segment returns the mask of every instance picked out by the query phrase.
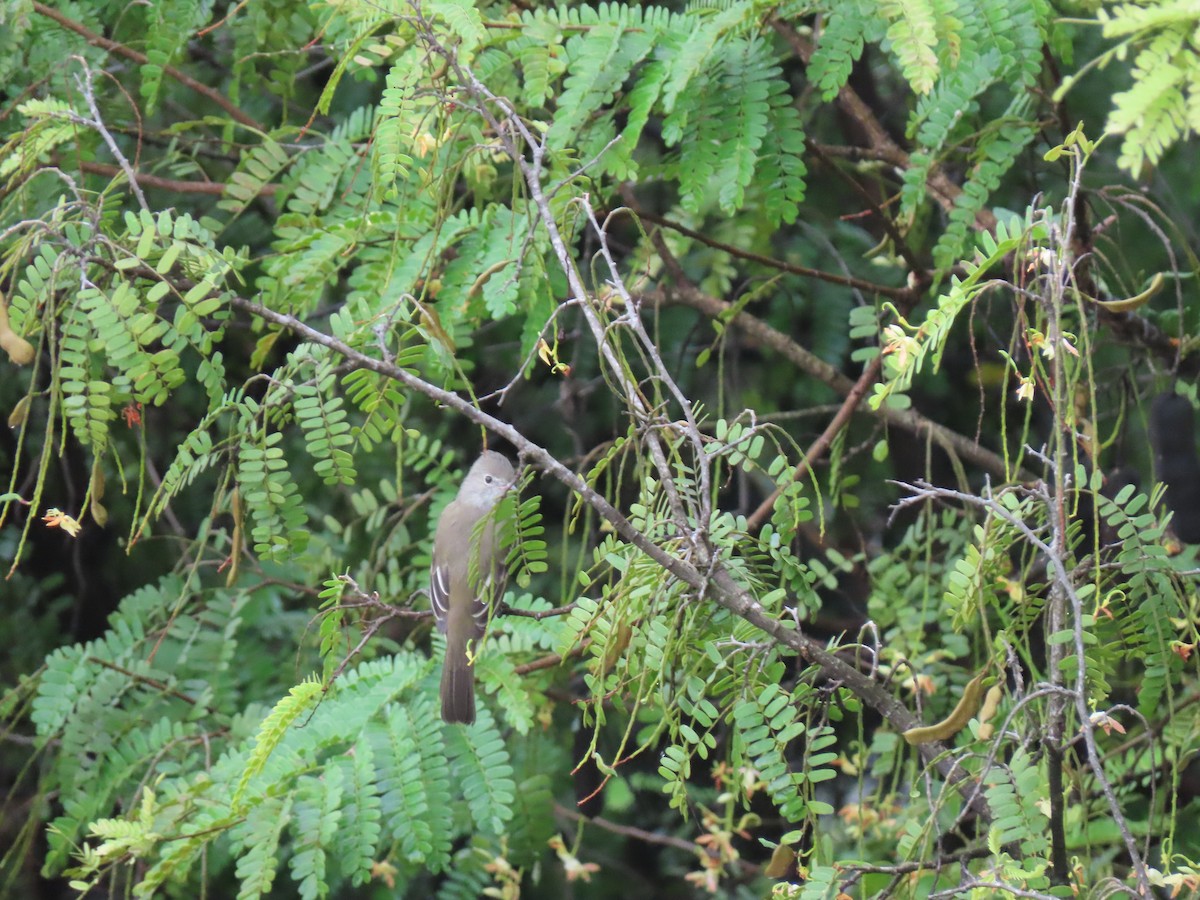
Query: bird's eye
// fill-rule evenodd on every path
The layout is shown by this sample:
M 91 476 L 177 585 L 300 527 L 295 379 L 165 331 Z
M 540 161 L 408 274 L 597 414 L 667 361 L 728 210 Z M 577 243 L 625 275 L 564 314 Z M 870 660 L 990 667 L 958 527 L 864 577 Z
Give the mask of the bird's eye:
M 492 483 L 494 479 L 491 475 L 486 475 L 485 477 L 485 481 L 488 485 Z

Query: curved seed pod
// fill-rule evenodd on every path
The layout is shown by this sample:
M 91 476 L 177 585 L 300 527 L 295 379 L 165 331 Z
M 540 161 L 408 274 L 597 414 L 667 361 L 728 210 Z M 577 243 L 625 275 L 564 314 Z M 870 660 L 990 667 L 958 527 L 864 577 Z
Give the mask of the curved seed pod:
M 986 670 L 973 678 L 967 685 L 958 703 L 950 714 L 944 719 L 932 725 L 911 728 L 903 732 L 904 739 L 912 746 L 951 738 L 965 727 L 978 711 L 983 697 Z
M 617 626 L 615 633 L 610 636 L 610 641 L 600 665 L 598 674 L 603 677 L 615 666 L 629 646 L 633 633 L 631 625 L 624 621 L 620 621 Z
M 34 348 L 29 342 L 12 331 L 9 321 L 7 307 L 4 297 L 0 293 L 0 347 L 6 351 L 11 361 L 17 365 L 27 365 L 33 361 L 35 354 Z
M 1128 312 L 1136 309 L 1143 305 L 1160 292 L 1164 284 L 1164 275 L 1160 272 L 1155 274 L 1147 288 L 1136 296 L 1124 299 L 1104 301 L 1094 301 L 1098 305 L 1112 312 Z

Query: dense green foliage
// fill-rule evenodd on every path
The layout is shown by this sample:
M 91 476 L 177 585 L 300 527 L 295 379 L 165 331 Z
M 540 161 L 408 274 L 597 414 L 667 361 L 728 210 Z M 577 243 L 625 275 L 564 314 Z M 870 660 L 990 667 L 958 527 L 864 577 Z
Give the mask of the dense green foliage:
M 1156 473 L 1197 470 L 1195 455 L 1155 461 L 1147 425 L 1153 396 L 1175 390 L 1196 407 L 1200 194 L 1191 135 L 1200 128 L 1200 12 L 1169 0 L 1110 5 L 1024 0 L 532 4 L 459 0 L 116 4 L 0 2 L 0 403 L 13 429 L 1 446 L 0 555 L 6 566 L 0 627 L 16 639 L 4 672 L 0 894 L 49 878 L 96 896 L 763 896 L 1100 896 L 1200 889 L 1196 547 L 1179 542 Z M 442 650 L 425 599 L 432 528 L 482 442 L 516 456 L 527 474 L 499 510 L 511 579 L 474 666 L 481 706 L 474 725 L 443 725 L 435 699 Z

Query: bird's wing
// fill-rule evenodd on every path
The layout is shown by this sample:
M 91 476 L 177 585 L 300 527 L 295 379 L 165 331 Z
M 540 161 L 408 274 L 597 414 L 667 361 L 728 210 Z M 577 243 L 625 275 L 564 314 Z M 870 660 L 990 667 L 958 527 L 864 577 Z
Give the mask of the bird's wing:
M 449 611 L 450 589 L 450 568 L 446 565 L 435 564 L 431 566 L 430 581 L 430 597 L 431 605 L 439 631 L 445 634 L 447 629 L 447 622 Z
M 498 597 L 497 586 L 502 591 L 495 578 L 487 577 L 480 586 L 471 610 L 474 622 L 476 638 L 481 638 L 486 630 L 490 614 L 491 605 Z

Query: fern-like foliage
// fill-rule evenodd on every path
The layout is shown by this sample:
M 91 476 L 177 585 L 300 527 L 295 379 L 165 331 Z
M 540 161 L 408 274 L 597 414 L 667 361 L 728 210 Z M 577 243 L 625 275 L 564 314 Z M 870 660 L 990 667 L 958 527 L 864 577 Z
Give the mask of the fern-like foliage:
M 903 37 L 901 62 L 922 79 L 913 85 L 921 97 L 910 118 L 907 131 L 919 142 L 904 173 L 903 210 L 912 215 L 924 199 L 927 182 L 937 165 L 957 158 L 963 145 L 970 170 L 949 214 L 949 226 L 935 250 L 935 262 L 944 269 L 957 261 L 975 218 L 1035 133 L 1037 124 L 1030 120 L 1028 98 L 1023 89 L 1033 85 L 1041 68 L 1041 53 L 1050 28 L 1049 9 L 1039 0 L 1026 0 L 1015 4 L 990 0 L 965 0 L 954 5 L 952 16 L 938 18 L 946 30 L 932 45 L 929 21 L 915 10 L 932 11 L 918 5 L 914 10 L 904 3 L 905 16 L 892 11 L 888 38 Z M 1017 89 L 1003 113 L 984 113 L 989 91 L 995 84 Z M 984 123 L 1000 118 L 1003 126 Z
M 1179 593 L 1176 571 L 1187 565 L 1190 554 L 1170 558 L 1162 545 L 1166 526 L 1157 520 L 1150 497 L 1128 485 L 1113 498 L 1098 495 L 1097 507 L 1102 520 L 1115 534 L 1120 543 L 1116 555 L 1124 574 L 1121 581 L 1103 586 L 1107 593 L 1102 604 L 1111 617 L 1109 627 L 1115 628 L 1121 637 L 1118 644 L 1101 645 L 1092 652 L 1101 659 L 1105 645 L 1122 647 L 1121 658 L 1142 670 L 1137 706 L 1145 715 L 1161 708 L 1173 677 L 1181 671 L 1181 661 L 1170 645 L 1175 636 L 1167 623 L 1183 614 L 1184 606 Z M 1135 604 L 1127 604 L 1126 599 L 1131 596 L 1142 598 Z
M 360 742 L 353 757 L 340 759 L 336 764 L 347 786 L 343 816 L 344 827 L 337 848 L 342 870 L 354 886 L 368 882 L 372 874 L 375 854 L 382 837 L 382 802 L 376 780 L 374 755 L 369 740 Z
M 619 25 L 605 24 L 588 29 L 567 41 L 564 47 L 568 56 L 565 69 L 570 73 L 563 83 L 562 92 L 557 101 L 563 112 L 555 121 L 547 137 L 554 145 L 565 145 L 574 142 L 577 133 L 588 119 L 612 100 L 627 78 L 631 69 L 645 58 L 653 47 L 653 34 L 642 31 L 627 31 Z
M 154 110 L 158 101 L 164 66 L 172 64 L 185 47 L 188 39 L 203 22 L 202 9 L 184 0 L 170 0 L 143 11 L 146 20 L 143 25 L 148 41 L 145 53 L 147 61 L 141 66 L 141 94 L 148 110 Z
M 410 865 L 424 865 L 436 872 L 448 867 L 453 826 L 449 787 L 450 775 L 445 760 L 435 758 L 429 751 L 442 745 L 438 718 L 432 704 L 425 702 L 410 713 L 404 709 L 397 709 L 383 722 L 369 724 L 367 732 L 380 771 L 377 780 L 382 821 L 390 835 L 399 842 L 401 857 Z
M 940 266 L 949 267 L 958 259 L 967 241 L 977 215 L 985 206 L 990 195 L 999 185 L 1001 178 L 1015 163 L 1019 155 L 1036 134 L 1036 126 L 1023 120 L 1029 104 L 1024 96 L 1017 99 L 999 122 L 989 128 L 980 139 L 970 159 L 973 167 L 961 193 L 957 196 L 945 231 L 934 249 L 935 260 Z
M 314 704 L 321 691 L 321 682 L 307 679 L 291 689 L 288 697 L 280 701 L 261 724 L 256 744 L 250 756 L 232 797 L 231 805 L 235 811 L 240 811 L 242 799 L 252 779 L 261 772 L 272 752 L 284 737 L 288 728 Z
M 288 470 L 281 443 L 283 435 L 277 431 L 268 432 L 261 426 L 245 435 L 238 448 L 238 483 L 252 518 L 252 532 L 255 552 L 267 558 L 284 559 L 294 552 L 301 552 L 308 542 L 307 517 L 295 482 Z
M 293 407 L 306 437 L 306 448 L 317 460 L 314 469 L 327 484 L 354 484 L 356 480 L 353 458 L 345 448 L 354 444 L 341 396 L 329 396 L 335 380 L 331 364 L 319 366 L 313 381 L 298 386 Z
M 832 100 L 849 79 L 854 64 L 862 55 L 865 44 L 865 31 L 875 22 L 863 5 L 853 1 L 829 6 L 820 34 L 818 45 L 809 63 L 809 77 L 821 89 L 824 100 Z
M 225 196 L 218 206 L 232 217 L 236 217 L 246 210 L 271 183 L 285 171 L 291 160 L 282 146 L 273 139 L 269 139 L 245 150 L 239 163 L 238 170 L 232 173 L 225 189 Z
M 413 102 L 412 94 L 421 71 L 417 54 L 409 53 L 401 56 L 388 73 L 377 119 L 374 143 L 373 172 L 376 188 L 384 198 L 396 197 L 394 182 L 405 177 L 411 164 L 412 140 L 422 127 L 421 118 L 416 114 L 428 115 L 428 109 L 417 110 Z
M 471 730 L 443 728 L 429 692 L 422 689 L 425 665 L 395 660 L 347 671 L 333 693 L 324 694 L 319 681 L 309 680 L 292 689 L 259 724 L 255 736 L 232 741 L 203 783 L 173 776 L 159 782 L 153 828 L 117 821 L 92 833 L 103 839 L 73 872 L 84 883 L 109 865 L 135 855 L 151 864 L 140 890 L 145 892 L 178 876 L 204 845 L 226 841 L 236 860 L 236 872 L 244 897 L 264 894 L 280 877 L 289 877 L 302 897 L 328 896 L 342 880 L 360 884 L 369 878 L 382 843 L 395 840 L 407 871 L 448 868 L 451 846 L 464 824 L 453 814 L 457 797 L 462 796 L 476 829 L 500 835 L 511 818 L 516 789 L 502 739 L 485 707 Z M 121 753 L 120 784 L 137 784 L 151 760 L 161 758 L 164 745 L 172 755 L 189 754 L 191 745 L 166 722 L 148 732 L 136 732 L 136 749 Z M 98 806 L 74 810 L 55 827 L 65 838 L 104 811 L 103 793 Z M 162 840 L 170 828 L 189 828 L 188 823 L 203 823 L 205 828 L 184 842 Z M 48 689 L 38 703 L 43 727 L 51 726 Z M 204 797 L 203 811 L 194 808 L 198 797 Z
M 772 685 L 759 694 L 744 701 L 733 710 L 733 718 L 739 740 L 739 748 L 736 755 L 759 772 L 780 813 L 790 822 L 799 822 L 810 813 L 805 784 L 826 779 L 833 773 L 822 773 L 819 767 L 832 761 L 837 754 L 820 752 L 834 742 L 833 736 L 820 731 L 810 732 L 805 723 L 795 718 L 794 698 Z M 804 736 L 810 744 L 809 766 L 800 772 L 789 767 L 787 751 L 790 744 Z
M 974 526 L 973 532 L 974 540 L 966 546 L 964 556 L 955 562 L 947 577 L 946 607 L 953 614 L 955 627 L 961 627 L 984 613 L 987 608 L 999 603 L 1010 563 L 1006 555 L 1016 541 L 1015 529 L 1005 521 L 989 517 L 986 524 Z
M 1049 850 L 1049 843 L 1044 826 L 1044 816 L 1038 808 L 1048 802 L 1045 793 L 1045 779 L 1024 749 L 1020 747 L 1008 762 L 1007 770 L 992 769 L 987 780 L 986 798 L 995 817 L 995 832 L 988 838 L 996 847 L 1014 843 L 1019 846 L 1024 860 L 1045 859 Z
M 295 824 L 295 851 L 289 861 L 290 877 L 297 884 L 299 895 L 306 900 L 328 896 L 330 889 L 330 851 L 338 845 L 337 836 L 342 823 L 344 780 L 342 768 L 328 765 L 320 778 L 302 778 L 298 786 L 293 812 Z
M 0 178 L 7 179 L 26 174 L 36 167 L 39 156 L 72 139 L 75 129 L 71 121 L 74 110 L 67 102 L 52 98 L 30 100 L 18 107 L 20 113 L 30 119 L 30 126 L 18 136 L 5 143 L 0 149 Z
M 146 627 L 178 600 L 184 587 L 181 579 L 170 577 L 127 598 L 110 620 L 110 630 L 102 640 L 61 649 L 49 659 L 33 704 L 32 718 L 42 742 L 57 741 L 61 766 L 52 774 L 52 782 L 67 790 L 69 800 L 56 823 L 49 864 L 58 868 L 88 823 L 107 814 L 116 799 L 139 784 L 164 748 L 183 748 L 199 724 L 178 722 L 178 704 L 224 699 L 220 687 L 232 661 L 240 602 L 229 608 L 208 608 L 198 617 L 187 615 L 177 617 L 169 634 L 148 639 Z M 202 671 L 208 680 L 208 695 L 192 695 L 192 678 Z M 152 663 L 147 661 L 151 645 L 159 644 Z
M 697 210 L 711 202 L 727 213 L 744 208 L 752 181 L 762 190 L 774 221 L 791 221 L 804 192 L 804 165 L 800 159 L 803 135 L 797 115 L 785 100 L 786 86 L 769 44 L 752 36 L 752 5 L 736 3 L 721 11 L 687 18 L 658 9 L 605 4 L 598 10 L 541 11 L 525 14 L 526 39 L 513 52 L 522 65 L 524 91 L 539 100 L 555 96 L 556 114 L 547 134 L 547 145 L 596 163 L 596 171 L 620 178 L 631 178 L 641 167 L 635 151 L 652 116 L 661 116 L 666 144 L 680 151 L 668 165 L 673 178 L 678 179 L 685 209 Z M 620 130 L 611 109 L 620 104 L 628 107 Z M 565 60 L 554 61 L 547 48 L 562 43 Z M 560 69 L 567 74 L 558 87 L 553 80 Z
M 1167 150 L 1185 135 L 1200 130 L 1200 72 L 1195 53 L 1195 29 L 1200 20 L 1200 13 L 1185 4 L 1159 1 L 1144 4 L 1122 3 L 1096 11 L 1105 36 L 1140 43 L 1142 47 L 1136 58 L 1131 89 L 1113 96 L 1114 107 L 1107 122 L 1107 131 L 1123 135 L 1119 164 L 1129 172 L 1138 173 L 1145 164 L 1155 165 Z
M 932 3 L 919 1 L 911 3 L 889 0 L 880 4 L 880 12 L 889 23 L 886 37 L 901 66 L 902 71 L 916 93 L 925 94 L 931 89 L 939 73 L 939 62 L 937 53 L 939 17 Z

